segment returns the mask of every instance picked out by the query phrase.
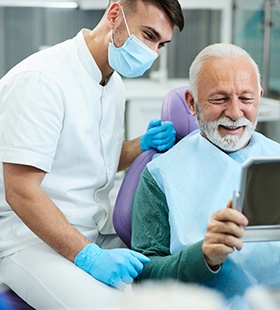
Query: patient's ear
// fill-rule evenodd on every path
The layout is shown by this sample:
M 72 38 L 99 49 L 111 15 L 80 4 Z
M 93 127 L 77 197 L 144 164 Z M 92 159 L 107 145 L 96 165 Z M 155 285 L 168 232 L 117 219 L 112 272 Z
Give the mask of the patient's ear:
M 264 93 L 264 89 L 262 88 L 261 87 L 260 94 L 260 99 L 263 97 Z
M 186 90 L 185 95 L 185 101 L 188 106 L 190 111 L 193 116 L 195 116 L 196 112 L 195 114 L 194 102 L 194 98 L 192 94 L 191 94 L 189 90 Z

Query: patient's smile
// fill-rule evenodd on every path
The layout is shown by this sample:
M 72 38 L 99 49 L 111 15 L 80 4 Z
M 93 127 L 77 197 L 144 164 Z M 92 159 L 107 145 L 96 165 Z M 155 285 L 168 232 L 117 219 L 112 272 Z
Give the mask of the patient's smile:
M 241 128 L 243 133 L 243 131 L 245 126 L 231 126 L 219 125 L 219 126 L 221 133 L 224 133 L 225 131 L 225 135 L 228 134 L 238 134 L 240 131 Z

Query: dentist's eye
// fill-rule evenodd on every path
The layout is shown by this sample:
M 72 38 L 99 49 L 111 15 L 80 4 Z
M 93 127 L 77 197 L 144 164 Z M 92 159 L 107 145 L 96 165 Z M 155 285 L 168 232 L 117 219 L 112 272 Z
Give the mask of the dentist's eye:
M 144 38 L 148 40 L 152 41 L 156 38 L 155 37 L 152 33 L 148 32 L 144 32 Z

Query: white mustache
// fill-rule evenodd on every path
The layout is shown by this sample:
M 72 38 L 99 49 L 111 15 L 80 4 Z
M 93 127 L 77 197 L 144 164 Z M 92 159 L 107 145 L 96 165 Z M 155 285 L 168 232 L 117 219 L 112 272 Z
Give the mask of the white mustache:
M 217 120 L 217 124 L 219 127 L 219 125 L 233 129 L 244 126 L 248 126 L 250 123 L 250 121 L 244 117 L 239 119 L 235 121 L 233 121 L 230 119 L 225 117 L 223 118 L 219 118 L 221 119 Z

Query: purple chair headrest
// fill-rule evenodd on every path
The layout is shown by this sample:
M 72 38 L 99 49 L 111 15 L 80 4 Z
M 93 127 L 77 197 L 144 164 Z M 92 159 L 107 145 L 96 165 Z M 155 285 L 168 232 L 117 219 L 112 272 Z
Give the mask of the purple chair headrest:
M 196 121 L 196 117 L 192 115 L 185 101 L 185 93 L 188 88 L 186 86 L 182 86 L 172 90 L 168 92 L 164 98 L 161 113 L 161 119 L 164 120 L 172 121 L 174 125 L 176 131 L 177 141 L 181 140 L 181 139 L 194 130 L 198 128 Z

